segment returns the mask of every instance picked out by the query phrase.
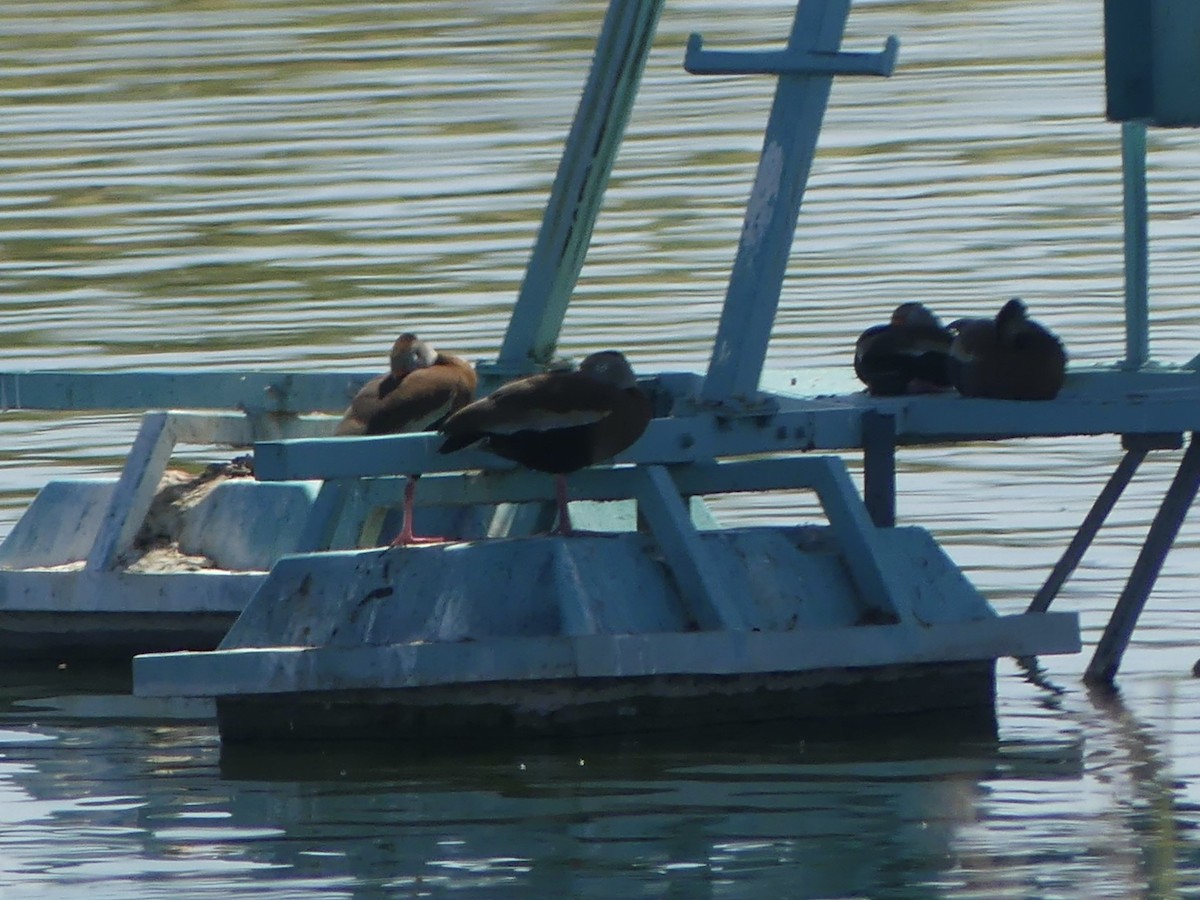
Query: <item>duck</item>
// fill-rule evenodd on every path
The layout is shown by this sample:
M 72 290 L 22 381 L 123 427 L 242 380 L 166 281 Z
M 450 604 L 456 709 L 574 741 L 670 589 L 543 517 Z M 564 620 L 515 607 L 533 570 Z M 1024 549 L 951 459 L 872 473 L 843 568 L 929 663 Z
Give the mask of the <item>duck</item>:
M 632 367 L 621 351 L 607 350 L 587 355 L 576 370 L 538 373 L 507 383 L 487 397 L 470 403 L 447 418 L 439 429 L 445 438 L 438 451 L 447 454 L 474 445 L 533 470 L 554 475 L 558 516 L 557 533 L 566 537 L 574 534 L 568 508 L 567 474 L 609 459 L 631 446 L 642 436 L 652 417 L 651 399 L 638 387 Z
M 370 380 L 357 392 L 335 430 L 335 436 L 377 435 L 434 431 L 452 414 L 468 405 L 474 398 L 477 385 L 477 376 L 471 364 L 461 357 L 439 352 L 427 341 L 410 332 L 398 336 L 391 349 L 389 371 Z M 413 508 L 418 474 L 410 474 L 405 485 L 403 526 L 391 545 L 396 546 L 442 542 L 443 538 L 416 536 L 413 531 Z
M 856 342 L 854 364 L 855 372 L 872 396 L 886 396 L 947 391 L 951 389 L 949 366 L 949 353 L 954 334 L 944 327 L 936 314 L 920 302 L 905 302 L 896 307 L 888 323 L 870 327 L 862 333 Z
M 1019 298 L 1012 298 L 1004 304 L 994 318 L 971 318 L 954 321 L 949 327 L 955 335 L 950 351 L 952 377 L 959 394 L 970 397 L 1032 401 L 1055 399 L 1064 384 L 1067 353 L 1060 339 L 1046 328 L 1028 317 L 1026 304 Z

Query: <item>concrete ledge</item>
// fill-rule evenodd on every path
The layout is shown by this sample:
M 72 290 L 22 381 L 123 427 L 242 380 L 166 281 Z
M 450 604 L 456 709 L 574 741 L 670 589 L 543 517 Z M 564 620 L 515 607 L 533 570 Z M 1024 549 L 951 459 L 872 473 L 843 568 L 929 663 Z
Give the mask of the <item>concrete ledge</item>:
M 833 669 L 861 670 L 890 665 L 991 660 L 1000 657 L 1078 652 L 1081 647 L 1076 613 L 1047 613 L 927 626 L 863 626 L 788 632 L 706 632 L 663 634 L 560 636 L 342 647 L 288 647 L 145 655 L 134 658 L 134 692 L 140 696 L 218 696 L 319 693 L 332 703 L 343 692 L 453 686 L 465 697 L 473 693 L 475 685 L 500 682 L 533 682 L 551 679 L 646 678 L 665 675 L 726 676 L 741 674 L 791 673 Z
M 56 628 L 66 631 L 68 618 L 85 613 L 116 613 L 142 616 L 148 619 L 179 613 L 222 613 L 234 616 L 240 613 L 267 576 L 266 572 L 231 572 L 220 570 L 160 573 L 92 572 L 84 570 L 33 569 L 16 571 L 0 571 L 0 628 L 7 616 L 18 613 L 36 613 L 59 617 Z

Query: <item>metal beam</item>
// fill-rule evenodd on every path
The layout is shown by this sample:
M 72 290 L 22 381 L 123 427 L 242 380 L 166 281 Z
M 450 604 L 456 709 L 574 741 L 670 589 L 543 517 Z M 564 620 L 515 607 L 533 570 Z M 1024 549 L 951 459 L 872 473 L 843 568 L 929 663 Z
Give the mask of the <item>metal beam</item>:
M 86 561 L 85 568 L 92 571 L 104 571 L 113 567 L 120 554 L 129 549 L 148 512 L 176 442 L 168 413 L 150 413 L 144 417 L 99 527 L 95 541 Z
M 285 371 L 78 372 L 38 371 L 0 373 L 0 410 L 38 409 L 57 410 L 108 409 L 144 410 L 169 408 L 233 410 L 300 413 L 318 411 L 343 412 L 358 389 L 376 373 L 293 373 Z
M 496 381 L 528 372 L 549 363 L 555 351 L 561 326 L 587 251 L 609 177 L 634 102 L 659 19 L 663 0 L 627 0 L 610 4 L 598 41 L 590 73 L 566 142 L 545 214 L 496 363 L 481 367 L 481 373 Z
M 645 518 L 679 586 L 681 595 L 689 603 L 698 628 L 702 630 L 718 629 L 744 631 L 760 624 L 748 620 L 746 614 L 751 607 L 742 601 L 738 591 L 724 582 L 720 572 L 712 563 L 712 558 L 703 548 L 700 537 L 692 523 L 688 506 L 683 500 L 675 483 L 662 466 L 649 466 L 635 471 L 639 482 L 637 496 L 640 512 Z

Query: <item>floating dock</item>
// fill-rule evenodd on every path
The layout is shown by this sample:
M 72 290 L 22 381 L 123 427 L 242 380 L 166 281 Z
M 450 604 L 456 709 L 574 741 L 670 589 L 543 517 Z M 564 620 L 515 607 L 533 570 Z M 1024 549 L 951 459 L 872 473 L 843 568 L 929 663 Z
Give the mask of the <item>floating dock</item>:
M 1140 610 L 1200 482 L 1200 374 L 1192 367 L 1164 368 L 1149 362 L 1145 321 L 1144 119 L 1123 125 L 1127 198 L 1127 359 L 1108 367 L 1070 371 L 1058 399 L 1042 402 L 969 399 L 950 394 L 878 398 L 851 389 L 852 372 L 763 372 L 764 360 L 801 202 L 834 75 L 890 76 L 900 47 L 892 37 L 875 54 L 840 50 L 849 0 L 802 0 L 783 51 L 712 51 L 694 35 L 682 64 L 692 73 L 770 75 L 778 86 L 710 363 L 706 373 L 655 373 L 640 380 L 656 409 L 644 437 L 612 463 L 570 476 L 584 537 L 545 536 L 554 497 L 552 480 L 476 451 L 441 457 L 437 434 L 331 438 L 335 418 L 367 376 L 226 373 L 107 375 L 26 372 L 0 375 L 5 407 L 172 409 L 148 413 L 119 481 L 48 484 L 0 548 L 0 639 L 49 653 L 105 646 L 117 653 L 134 651 L 135 691 L 144 696 L 216 696 L 222 738 L 228 742 L 379 737 L 406 742 L 504 733 L 545 735 L 656 730 L 701 722 L 788 721 L 993 709 L 995 660 L 1080 650 L 1078 617 L 1047 609 L 1148 452 L 1177 450 L 1194 434 L 1088 672 L 1089 680 L 1112 681 Z M 924 529 L 895 526 L 895 453 L 900 446 L 1018 436 L 1120 435 L 1126 454 L 1026 614 L 999 616 Z M 478 367 L 484 390 L 549 366 L 657 23 L 662 0 L 613 0 L 524 281 L 496 361 Z M 128 564 L 163 494 L 172 449 L 178 441 L 253 448 L 253 479 L 225 479 L 177 510 L 171 544 L 186 558 L 182 570 L 148 571 Z M 707 513 L 705 496 L 771 490 L 811 491 L 820 501 L 827 523 L 722 530 Z M 400 503 L 407 473 L 422 474 L 416 502 L 453 540 L 441 545 L 379 548 L 384 512 Z M 864 484 L 861 494 L 846 469 L 843 453 L 863 454 Z M 1138 16 L 1131 4 L 1109 2 L 1111 15 Z

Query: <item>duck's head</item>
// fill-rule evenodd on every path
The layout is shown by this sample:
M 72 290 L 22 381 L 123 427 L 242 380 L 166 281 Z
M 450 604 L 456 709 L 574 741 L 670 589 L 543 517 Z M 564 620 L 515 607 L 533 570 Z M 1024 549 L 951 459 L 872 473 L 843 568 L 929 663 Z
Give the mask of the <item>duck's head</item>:
M 1014 297 L 1005 303 L 995 317 L 996 330 L 1002 340 L 1010 340 L 1024 329 L 1028 322 L 1026 306 L 1022 300 Z
M 421 340 L 413 333 L 402 333 L 393 345 L 390 356 L 390 368 L 393 375 L 401 378 L 415 370 L 433 365 L 437 358 L 437 352 L 428 342 Z
M 911 301 L 898 305 L 893 312 L 890 325 L 901 327 L 919 327 L 942 328 L 942 323 L 938 316 L 921 302 Z
M 636 377 L 629 363 L 623 354 L 614 350 L 607 350 L 588 355 L 580 364 L 578 371 L 598 381 L 611 384 L 621 389 L 628 389 L 636 386 Z

